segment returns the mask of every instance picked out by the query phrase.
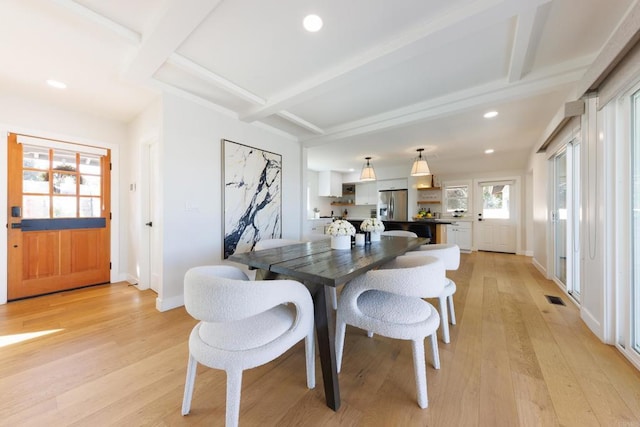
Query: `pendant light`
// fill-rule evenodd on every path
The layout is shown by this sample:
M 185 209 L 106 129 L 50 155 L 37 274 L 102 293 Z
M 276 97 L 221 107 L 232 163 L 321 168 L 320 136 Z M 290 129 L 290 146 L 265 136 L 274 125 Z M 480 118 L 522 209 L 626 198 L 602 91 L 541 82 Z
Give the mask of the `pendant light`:
M 360 178 L 360 181 L 372 181 L 376 180 L 376 176 L 373 168 L 370 163 L 371 157 L 365 157 L 367 163 L 363 166 Z
M 411 176 L 424 176 L 430 174 L 430 170 L 425 157 L 424 159 L 422 156 L 423 147 L 416 150 L 419 153 L 418 157 L 414 161 L 411 171 Z

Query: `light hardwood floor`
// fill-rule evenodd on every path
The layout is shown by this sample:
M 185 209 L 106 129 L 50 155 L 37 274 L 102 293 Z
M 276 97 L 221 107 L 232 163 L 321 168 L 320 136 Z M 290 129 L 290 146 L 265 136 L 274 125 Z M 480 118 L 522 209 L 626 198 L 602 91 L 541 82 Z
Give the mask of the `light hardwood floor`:
M 246 426 L 543 426 L 640 425 L 640 373 L 612 347 L 600 343 L 579 319 L 578 311 L 552 282 L 545 280 L 526 257 L 488 253 L 463 254 L 460 270 L 450 274 L 459 287 L 454 299 L 459 323 L 451 328 L 451 344 L 440 343 L 441 371 L 433 370 L 427 350 L 429 408 L 422 410 L 417 406 L 410 344 L 377 336 L 369 340 L 364 332 L 349 327 L 340 382 L 343 406 L 335 413 L 325 406 L 319 366 L 316 390 L 306 389 L 302 343 L 269 365 L 244 372 L 240 424 Z M 120 283 L 51 295 L 0 306 L 0 426 L 143 426 L 224 425 L 225 373 L 199 367 L 191 414 L 183 418 L 180 413 L 187 357 L 187 336 L 195 323 L 182 308 L 163 313 L 155 311 L 155 294 Z M 47 331 L 47 335 L 7 345 L 5 341 L 13 335 Z M 550 305 L 543 295 L 561 295 L 568 306 Z

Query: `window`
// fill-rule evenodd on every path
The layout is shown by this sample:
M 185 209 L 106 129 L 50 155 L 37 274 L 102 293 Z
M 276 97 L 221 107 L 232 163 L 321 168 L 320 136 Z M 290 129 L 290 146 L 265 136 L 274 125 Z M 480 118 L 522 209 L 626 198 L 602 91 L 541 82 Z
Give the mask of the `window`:
M 458 211 L 468 212 L 469 203 L 469 185 L 465 184 L 463 185 L 445 185 L 444 194 L 445 212 L 450 213 Z
M 23 144 L 23 209 L 22 218 L 27 219 L 73 218 L 101 217 L 101 195 L 102 180 L 101 160 L 100 155 L 80 153 L 55 148 L 55 149 Z

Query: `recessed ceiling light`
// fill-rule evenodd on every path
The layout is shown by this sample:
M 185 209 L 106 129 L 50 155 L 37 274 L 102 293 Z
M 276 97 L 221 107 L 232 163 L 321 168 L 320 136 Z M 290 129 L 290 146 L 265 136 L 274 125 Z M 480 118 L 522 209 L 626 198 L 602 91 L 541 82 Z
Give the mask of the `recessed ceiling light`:
M 67 87 L 68 86 L 64 83 L 56 80 L 50 79 L 45 82 L 50 86 L 59 89 L 66 89 Z
M 484 114 L 484 118 L 488 118 L 487 119 L 496 117 L 497 115 L 498 117 L 498 112 L 496 111 L 490 111 Z
M 303 25 L 306 30 L 310 32 L 315 32 L 319 31 L 322 27 L 323 26 L 323 22 L 321 18 L 317 15 L 313 14 L 310 14 L 305 17 L 303 21 Z
M 494 153 L 494 149 L 487 149 L 483 152 L 486 154 L 490 154 Z

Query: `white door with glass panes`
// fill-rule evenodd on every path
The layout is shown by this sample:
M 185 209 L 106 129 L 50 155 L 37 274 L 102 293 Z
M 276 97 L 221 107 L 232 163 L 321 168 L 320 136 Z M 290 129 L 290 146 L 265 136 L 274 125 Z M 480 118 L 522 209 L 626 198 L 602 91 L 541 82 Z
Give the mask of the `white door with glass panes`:
M 482 181 L 477 183 L 477 211 L 476 232 L 477 240 L 476 245 L 478 250 L 509 253 L 515 253 L 517 242 L 516 231 L 517 227 L 516 216 L 516 186 L 513 180 L 503 181 Z

